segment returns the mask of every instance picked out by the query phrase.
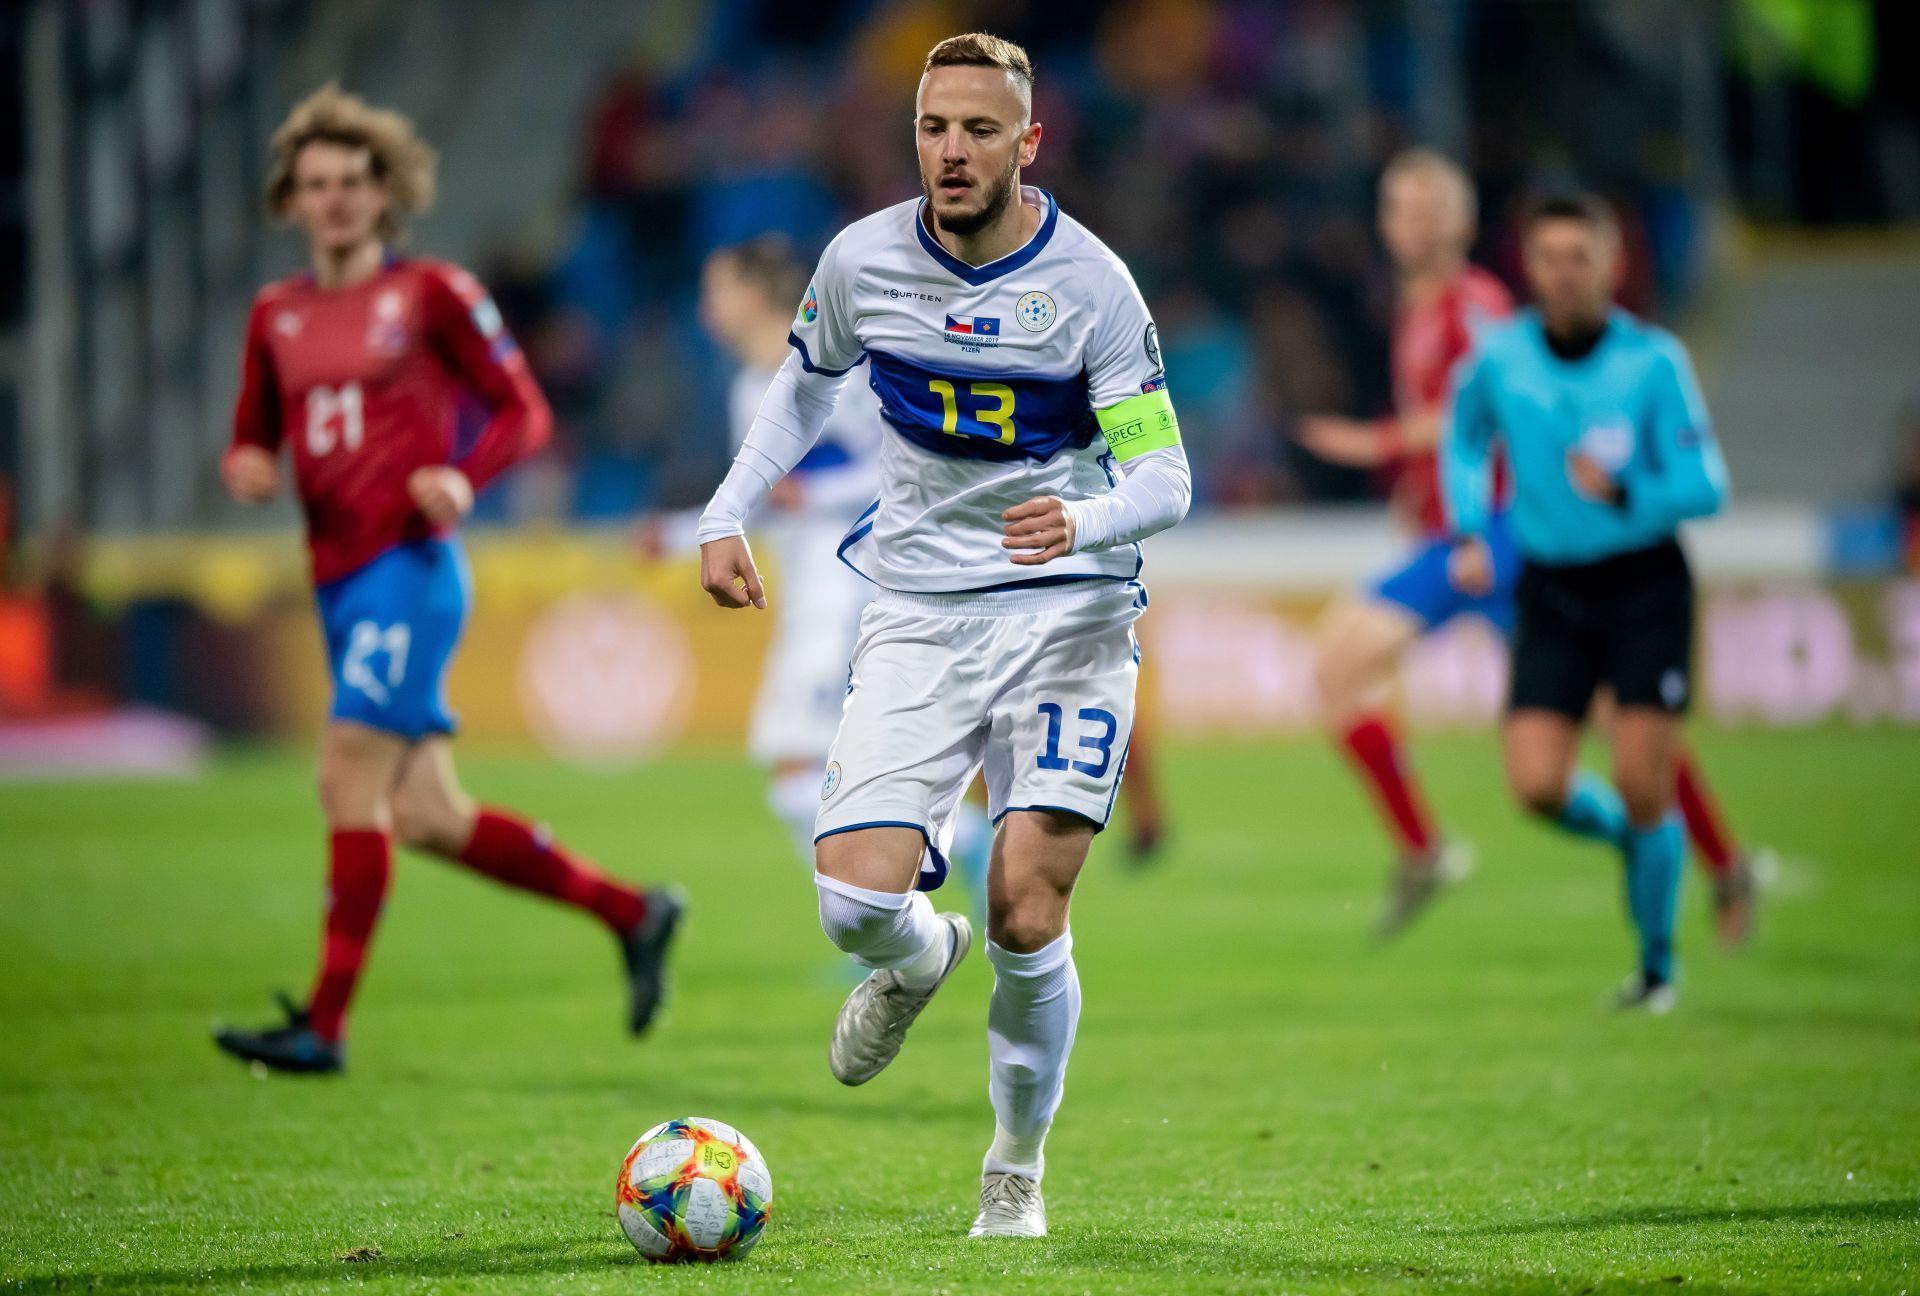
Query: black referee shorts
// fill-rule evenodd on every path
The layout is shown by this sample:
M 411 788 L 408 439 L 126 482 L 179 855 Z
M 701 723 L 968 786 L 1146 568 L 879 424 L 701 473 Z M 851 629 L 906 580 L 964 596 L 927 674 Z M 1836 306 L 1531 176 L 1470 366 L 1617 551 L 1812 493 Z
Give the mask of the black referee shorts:
M 1577 566 L 1526 562 L 1517 586 L 1517 626 L 1513 648 L 1508 710 L 1543 709 L 1584 721 L 1598 685 L 1608 684 L 1622 707 L 1654 707 L 1676 715 L 1684 713 L 1691 700 L 1691 664 L 1695 603 L 1691 572 L 1678 542 L 1672 541 Z

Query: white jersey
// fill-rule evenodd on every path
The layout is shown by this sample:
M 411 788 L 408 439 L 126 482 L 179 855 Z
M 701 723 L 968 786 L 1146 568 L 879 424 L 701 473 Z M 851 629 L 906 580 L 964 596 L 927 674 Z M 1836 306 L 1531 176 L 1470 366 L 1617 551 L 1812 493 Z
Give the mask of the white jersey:
M 865 360 L 887 431 L 880 448 L 879 497 L 847 534 L 839 550 L 849 564 L 883 588 L 916 593 L 961 592 L 1085 578 L 1134 579 L 1143 565 L 1138 543 L 1065 555 L 1039 570 L 1011 563 L 1003 544 L 1002 510 L 1046 494 L 1073 502 L 1107 494 L 1119 480 L 1094 412 L 1164 387 L 1156 329 L 1128 270 L 1110 250 L 1040 190 L 1023 186 L 1021 199 L 1042 213 L 1037 233 L 1019 250 L 985 266 L 969 266 L 943 249 L 922 223 L 923 200 L 906 201 L 852 224 L 828 246 L 793 326 L 792 341 L 808 373 L 841 374 Z

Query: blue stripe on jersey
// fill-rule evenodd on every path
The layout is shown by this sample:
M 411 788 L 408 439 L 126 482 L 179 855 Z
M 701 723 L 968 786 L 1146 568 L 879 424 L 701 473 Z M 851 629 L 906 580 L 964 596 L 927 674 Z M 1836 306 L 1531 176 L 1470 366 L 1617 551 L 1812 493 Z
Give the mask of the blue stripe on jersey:
M 846 466 L 852 462 L 852 456 L 845 446 L 834 440 L 823 438 L 812 446 L 794 467 L 793 472 L 810 472 L 831 469 Z
M 940 265 L 968 284 L 978 286 L 988 283 L 1028 264 L 1044 250 L 1054 233 L 1060 208 L 1049 191 L 1040 190 L 1047 203 L 1047 210 L 1037 231 L 1025 245 L 1004 257 L 980 267 L 972 266 L 954 256 L 939 244 L 927 228 L 927 201 L 923 198 L 916 210 L 913 224 L 921 246 Z
M 1098 432 L 1084 373 L 1055 377 L 931 368 L 890 353 L 869 351 L 870 384 L 882 403 L 882 415 L 891 427 L 919 447 L 938 454 L 1006 462 L 1022 459 L 1048 460 L 1065 448 L 1086 448 Z

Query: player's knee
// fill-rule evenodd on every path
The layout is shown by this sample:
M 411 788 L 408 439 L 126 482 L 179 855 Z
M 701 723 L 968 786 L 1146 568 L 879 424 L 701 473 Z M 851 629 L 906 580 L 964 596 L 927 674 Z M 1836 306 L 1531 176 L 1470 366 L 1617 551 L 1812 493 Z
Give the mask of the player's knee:
M 389 827 L 389 811 L 384 798 L 378 794 L 377 784 L 349 758 L 332 752 L 322 757 L 316 780 L 316 790 L 325 820 L 331 828 Z
M 1342 709 L 1350 689 L 1349 683 L 1351 671 L 1346 658 L 1335 644 L 1324 641 L 1317 646 L 1314 666 L 1316 687 L 1324 708 L 1330 715 Z
M 1000 895 L 990 900 L 988 911 L 988 934 L 996 945 L 1011 952 L 1028 953 L 1041 949 L 1055 940 L 1065 931 L 1067 915 L 1065 899 L 1047 892 L 1031 892 L 1021 895 Z
M 394 835 L 401 844 L 413 849 L 453 857 L 463 851 L 471 834 L 470 816 L 461 814 L 461 807 L 444 795 L 404 787 L 392 798 L 392 819 Z
M 913 950 L 916 910 L 929 915 L 931 911 L 923 897 L 911 891 L 897 896 L 840 883 L 824 874 L 815 873 L 821 928 L 840 951 L 866 959 L 884 960 Z
M 1526 810 L 1539 817 L 1554 819 L 1561 814 L 1567 800 L 1567 787 L 1564 779 L 1557 770 L 1516 768 L 1509 771 L 1509 781 L 1514 797 Z
M 1636 771 L 1621 771 L 1616 776 L 1616 786 L 1630 822 L 1637 826 L 1646 827 L 1658 824 L 1668 811 L 1672 800 L 1672 779 L 1663 779 Z

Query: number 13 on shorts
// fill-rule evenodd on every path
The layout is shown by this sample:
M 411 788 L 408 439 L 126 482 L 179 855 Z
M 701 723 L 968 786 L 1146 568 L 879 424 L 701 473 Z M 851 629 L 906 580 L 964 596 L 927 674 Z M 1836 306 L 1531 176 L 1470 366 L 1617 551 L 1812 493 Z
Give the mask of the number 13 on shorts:
M 1036 762 L 1042 770 L 1072 770 L 1096 779 L 1105 777 L 1113 757 L 1112 747 L 1120 724 L 1113 713 L 1102 708 L 1079 708 L 1077 718 L 1086 727 L 1078 736 L 1078 745 L 1091 759 L 1069 759 L 1061 755 L 1065 708 L 1058 703 L 1042 702 L 1037 710 L 1048 721 L 1046 747 L 1038 756 Z

